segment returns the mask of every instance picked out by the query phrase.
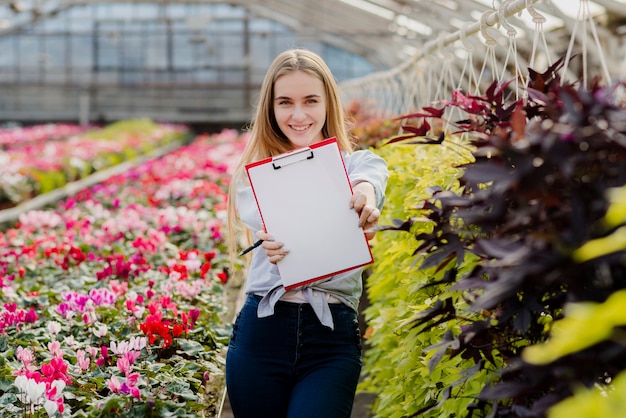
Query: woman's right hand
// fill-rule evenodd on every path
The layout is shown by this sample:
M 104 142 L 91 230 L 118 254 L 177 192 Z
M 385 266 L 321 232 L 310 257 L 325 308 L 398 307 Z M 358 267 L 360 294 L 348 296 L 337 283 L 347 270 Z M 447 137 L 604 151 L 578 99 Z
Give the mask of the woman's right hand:
M 271 235 L 264 231 L 261 230 L 256 233 L 257 238 L 264 241 L 261 246 L 264 250 L 270 262 L 274 264 L 283 259 L 290 251 L 285 249 L 283 243 L 275 241 Z

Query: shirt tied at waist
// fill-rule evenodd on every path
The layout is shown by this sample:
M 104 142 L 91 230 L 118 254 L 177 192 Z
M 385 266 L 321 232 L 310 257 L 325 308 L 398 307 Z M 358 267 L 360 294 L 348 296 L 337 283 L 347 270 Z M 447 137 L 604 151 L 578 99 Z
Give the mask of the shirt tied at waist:
M 301 289 L 306 300 L 311 306 L 321 324 L 329 328 L 334 330 L 334 324 L 329 304 L 324 292 L 309 287 Z M 262 296 L 258 306 L 257 315 L 260 318 L 267 317 L 273 315 L 276 303 L 285 295 L 286 291 L 282 285 L 278 285 L 270 290 Z

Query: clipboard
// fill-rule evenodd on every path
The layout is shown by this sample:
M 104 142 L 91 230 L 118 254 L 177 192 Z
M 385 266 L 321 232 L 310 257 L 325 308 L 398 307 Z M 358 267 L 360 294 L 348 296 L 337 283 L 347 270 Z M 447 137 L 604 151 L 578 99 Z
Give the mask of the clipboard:
M 262 220 L 267 231 L 278 241 L 283 242 L 290 253 L 277 264 L 285 290 L 293 289 L 359 267 L 373 263 L 373 256 L 363 228 L 359 226 L 359 214 L 349 206 L 352 190 L 343 158 L 336 139 L 332 137 L 311 145 L 246 165 L 246 170 Z

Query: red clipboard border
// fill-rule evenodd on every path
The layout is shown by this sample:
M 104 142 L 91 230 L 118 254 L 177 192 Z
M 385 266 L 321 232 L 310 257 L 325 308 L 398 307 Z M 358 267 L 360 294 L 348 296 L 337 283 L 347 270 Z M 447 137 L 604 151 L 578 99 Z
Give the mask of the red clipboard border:
M 287 290 L 291 290 L 297 288 L 340 274 L 374 263 L 374 259 L 369 242 L 367 246 L 369 251 L 370 261 L 344 269 L 334 272 L 306 280 L 293 285 L 285 286 L 283 287 Z M 299 148 L 282 154 L 247 164 L 245 166 L 247 176 L 252 189 L 255 200 L 263 225 L 265 225 L 262 212 L 259 205 L 256 192 L 249 173 L 249 169 L 261 165 L 272 163 L 275 158 L 289 156 L 289 155 L 302 150 L 302 148 Z M 312 150 L 324 146 L 334 143 L 337 147 L 349 187 L 352 194 L 353 190 L 349 177 L 343 156 L 336 137 L 331 137 L 303 148 L 308 148 Z M 366 241 L 365 231 L 363 231 L 363 236 Z M 281 268 L 277 265 L 279 272 Z

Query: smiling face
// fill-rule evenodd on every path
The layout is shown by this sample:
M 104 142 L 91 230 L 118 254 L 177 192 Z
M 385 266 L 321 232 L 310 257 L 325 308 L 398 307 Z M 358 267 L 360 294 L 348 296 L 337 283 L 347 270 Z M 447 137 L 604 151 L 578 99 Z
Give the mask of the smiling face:
M 326 100 L 323 82 L 318 78 L 303 71 L 294 71 L 281 76 L 276 81 L 274 85 L 274 100 L 273 107 L 276 120 L 279 128 L 295 148 L 305 147 L 323 139 L 322 129 L 326 121 Z

